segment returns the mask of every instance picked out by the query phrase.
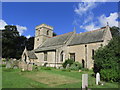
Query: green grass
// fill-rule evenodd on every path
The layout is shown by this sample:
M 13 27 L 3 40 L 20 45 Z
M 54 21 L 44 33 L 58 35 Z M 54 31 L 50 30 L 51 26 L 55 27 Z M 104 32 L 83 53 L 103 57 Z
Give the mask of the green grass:
M 29 72 L 27 71 L 23 72 L 22 73 L 20 69 L 7 69 L 3 68 L 3 74 L 2 72 L 3 76 L 2 83 L 3 88 L 81 88 L 82 80 L 82 74 L 84 73 L 88 73 L 89 77 L 89 88 L 118 88 L 118 84 L 116 83 L 108 83 L 104 82 L 106 83 L 102 86 L 100 85 L 95 85 L 95 78 L 90 75 L 94 72 L 90 71 L 81 71 L 83 72 L 71 71 L 71 72 L 59 70 L 60 69 L 53 69 L 55 68 L 48 69 L 48 70 L 42 67 L 41 69 L 40 67 L 38 71 L 33 71 Z

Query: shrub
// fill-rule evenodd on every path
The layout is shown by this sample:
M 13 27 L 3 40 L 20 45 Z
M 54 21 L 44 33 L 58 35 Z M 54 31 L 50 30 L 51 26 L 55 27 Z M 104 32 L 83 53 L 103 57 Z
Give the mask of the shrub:
M 82 68 L 81 64 L 78 62 L 74 62 L 70 67 L 71 70 L 78 70 Z
M 6 64 L 2 64 L 2 67 L 6 67 Z
M 65 69 L 68 63 L 70 66 L 72 65 L 74 61 L 71 59 L 66 59 L 68 60 L 64 60 L 66 61 L 62 64 Z
M 33 71 L 38 71 L 38 66 L 37 65 L 33 65 Z
M 41 67 L 41 69 L 46 70 L 51 70 L 53 68 L 49 67 Z
M 107 81 L 111 81 L 118 82 L 120 79 L 118 77 L 119 72 L 120 58 L 120 44 L 119 46 L 120 42 L 120 36 L 115 38 L 114 36 L 113 39 L 108 43 L 109 44 L 105 46 L 100 48 L 95 52 L 94 59 L 94 69 L 93 69 L 95 73 L 100 72 L 103 80 Z
M 44 65 L 42 66 L 46 67 L 48 63 L 44 63 Z
M 100 71 L 102 81 L 103 80 L 108 81 L 115 82 L 120 80 L 120 78 L 118 74 L 115 70 L 111 69 L 104 69 Z

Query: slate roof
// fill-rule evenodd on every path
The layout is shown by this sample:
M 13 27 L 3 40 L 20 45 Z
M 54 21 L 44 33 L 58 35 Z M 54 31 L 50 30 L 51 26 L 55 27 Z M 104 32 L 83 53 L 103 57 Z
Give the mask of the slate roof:
M 99 42 L 103 41 L 103 38 L 106 28 L 102 28 L 100 29 L 88 32 L 81 33 L 79 34 L 75 34 L 73 38 L 69 44 L 67 45 L 71 46 L 71 45 L 86 44 L 95 42 Z M 75 32 L 71 32 L 69 33 L 65 33 L 67 34 L 60 35 L 50 38 L 49 38 L 44 42 L 42 46 L 40 46 L 36 49 L 33 51 L 37 52 L 41 51 L 54 50 L 63 46 L 70 38 L 73 34 Z
M 72 41 L 68 44 L 71 45 L 75 45 L 82 44 L 86 44 L 90 43 L 103 41 L 103 39 L 104 33 L 106 28 L 101 28 L 103 29 L 100 29 L 88 32 L 77 34 L 74 36 L 73 40 L 70 40 Z
M 53 48 L 53 50 L 60 47 L 66 43 L 72 35 L 73 33 L 74 32 L 71 32 L 61 35 L 56 36 L 51 38 L 49 38 L 44 42 L 42 46 L 41 46 L 34 50 L 37 51 L 41 51 L 48 50 L 52 50 Z
M 33 51 L 27 51 L 28 57 L 31 59 L 37 59 L 37 57 Z

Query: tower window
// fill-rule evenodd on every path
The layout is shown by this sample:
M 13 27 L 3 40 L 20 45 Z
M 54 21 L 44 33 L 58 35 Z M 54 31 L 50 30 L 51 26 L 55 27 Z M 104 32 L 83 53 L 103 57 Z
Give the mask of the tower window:
M 39 41 L 39 38 L 36 40 Z
M 49 29 L 47 32 L 47 35 L 49 35 Z

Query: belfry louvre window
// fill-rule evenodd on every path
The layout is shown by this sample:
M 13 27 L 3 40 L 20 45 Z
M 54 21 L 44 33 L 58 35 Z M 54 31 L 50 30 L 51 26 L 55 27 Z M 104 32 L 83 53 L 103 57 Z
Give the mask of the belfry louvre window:
M 49 35 L 49 29 L 47 32 L 47 35 Z
M 75 53 L 70 53 L 70 59 L 71 59 L 75 61 Z
M 44 61 L 47 61 L 47 52 L 44 52 Z

